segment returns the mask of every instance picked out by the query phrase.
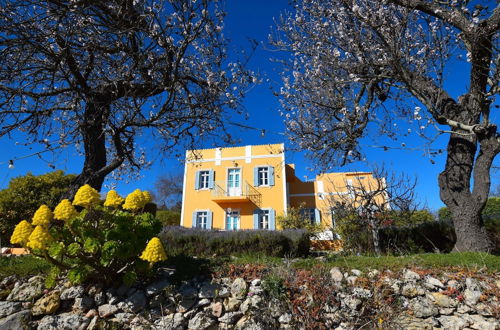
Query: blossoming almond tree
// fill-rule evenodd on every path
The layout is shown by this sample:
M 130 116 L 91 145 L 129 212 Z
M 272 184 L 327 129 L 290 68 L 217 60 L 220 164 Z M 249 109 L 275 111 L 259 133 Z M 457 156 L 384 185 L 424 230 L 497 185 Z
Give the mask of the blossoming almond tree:
M 393 119 L 400 118 L 421 123 L 423 130 L 428 122 L 449 135 L 446 164 L 438 179 L 441 198 L 451 211 L 457 237 L 455 251 L 489 251 L 492 246 L 482 222 L 481 215 L 489 193 L 491 164 L 500 150 L 500 140 L 496 124 L 490 120 L 490 109 L 499 91 L 498 82 L 500 9 L 491 2 L 482 1 L 388 0 L 382 1 L 360 0 L 296 0 L 294 12 L 283 15 L 271 40 L 275 47 L 292 53 L 291 60 L 285 64 L 281 94 L 283 110 L 292 141 L 314 154 L 319 163 L 330 165 L 343 164 L 362 155 L 358 142 L 366 133 L 369 123 L 379 124 L 381 132 L 394 137 Z M 467 86 L 460 97 L 455 97 L 445 88 L 447 75 L 452 71 L 460 70 L 469 74 L 469 79 L 462 84 Z M 415 102 L 416 107 L 408 107 L 410 101 Z M 456 60 L 463 55 L 466 61 Z
M 77 1 L 0 0 L 0 138 L 19 130 L 27 135 L 30 143 L 42 142 L 51 150 L 75 144 L 84 156 L 83 170 L 74 182 L 68 198 L 72 198 L 78 187 L 88 183 L 99 191 L 106 175 L 118 169 L 128 170 L 132 173 L 149 164 L 144 148 L 138 146 L 141 142 L 154 140 L 156 149 L 167 150 L 183 141 L 188 148 L 202 136 L 223 137 L 229 138 L 224 126 L 228 109 L 237 110 L 246 87 L 252 80 L 251 74 L 237 61 L 229 63 L 225 49 L 227 43 L 222 33 L 224 12 L 219 8 L 217 1 L 203 0 L 105 0 Z

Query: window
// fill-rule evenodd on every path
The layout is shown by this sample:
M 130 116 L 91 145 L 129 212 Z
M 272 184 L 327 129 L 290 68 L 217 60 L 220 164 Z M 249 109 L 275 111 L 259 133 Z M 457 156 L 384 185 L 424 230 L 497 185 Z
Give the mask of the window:
M 259 186 L 268 185 L 269 185 L 269 171 L 268 167 L 259 167 L 258 170 L 258 178 Z
M 200 174 L 200 180 L 199 189 L 208 189 L 209 187 L 209 181 L 210 175 L 209 171 L 200 171 L 199 176 Z
M 201 170 L 196 172 L 195 181 L 195 188 L 196 190 L 203 189 L 212 189 L 214 186 L 214 174 L 215 174 L 213 170 Z
M 270 166 L 260 166 L 254 168 L 254 185 L 255 187 L 264 186 L 274 186 L 274 167 Z
M 196 228 L 205 229 L 207 229 L 208 219 L 208 212 L 204 211 L 198 211 L 196 215 Z
M 261 210 L 259 213 L 259 229 L 269 229 L 269 210 Z
M 275 211 L 271 208 L 268 208 L 264 209 L 255 209 L 254 212 L 254 229 L 269 230 L 275 230 Z
M 315 209 L 313 208 L 306 208 L 301 210 L 301 214 L 303 217 L 305 221 L 309 221 L 312 224 L 314 224 L 316 219 L 315 213 Z

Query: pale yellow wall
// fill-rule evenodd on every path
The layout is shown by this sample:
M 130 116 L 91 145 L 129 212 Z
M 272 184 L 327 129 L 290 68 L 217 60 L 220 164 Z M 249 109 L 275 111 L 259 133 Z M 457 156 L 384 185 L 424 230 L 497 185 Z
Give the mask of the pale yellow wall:
M 229 207 L 235 210 L 240 208 L 240 229 L 253 229 L 253 210 L 259 207 L 248 201 L 236 203 L 220 202 L 214 202 L 212 190 L 195 190 L 195 175 L 198 170 L 215 170 L 215 182 L 224 185 L 227 180 L 227 169 L 237 167 L 241 169 L 242 182 L 246 182 L 253 187 L 254 183 L 254 167 L 265 165 L 273 166 L 275 177 L 274 186 L 266 187 L 254 187 L 261 195 L 261 208 L 273 208 L 276 212 L 276 216 L 283 215 L 286 201 L 284 179 L 284 144 L 275 144 L 273 145 L 266 145 L 252 146 L 250 163 L 246 162 L 246 147 L 222 148 L 220 154 L 221 158 L 220 165 L 215 165 L 216 149 L 198 150 L 194 152 L 188 151 L 185 169 L 185 182 L 183 196 L 183 207 L 181 225 L 188 227 L 192 227 L 192 215 L 194 211 L 208 209 L 213 212 L 212 229 L 225 229 L 225 210 Z M 194 153 L 199 158 L 193 158 Z M 266 156 L 260 159 L 259 156 Z

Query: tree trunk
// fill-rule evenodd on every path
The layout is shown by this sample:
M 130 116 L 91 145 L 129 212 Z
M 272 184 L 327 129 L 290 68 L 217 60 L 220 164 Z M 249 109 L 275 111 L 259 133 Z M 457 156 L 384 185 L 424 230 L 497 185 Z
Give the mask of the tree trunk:
M 489 169 L 488 163 L 492 155 L 484 155 L 488 148 L 481 148 L 476 160 L 476 155 L 478 138 L 474 134 L 468 135 L 450 134 L 447 153 L 447 159 L 445 169 L 439 176 L 440 195 L 442 200 L 449 208 L 454 226 L 457 239 L 454 250 L 458 252 L 469 251 L 491 251 L 493 247 L 491 240 L 488 236 L 482 220 L 481 213 L 486 203 L 490 186 Z M 474 170 L 474 189 L 472 193 L 470 187 L 473 170 Z
M 376 226 L 376 222 L 372 215 L 370 215 L 369 218 L 370 226 L 371 228 L 373 243 L 375 255 L 380 256 L 381 252 L 380 247 L 380 243 L 378 226 Z
M 84 148 L 84 163 L 82 171 L 73 181 L 65 198 L 72 199 L 79 188 L 83 185 L 88 184 L 100 192 L 107 173 L 102 173 L 102 169 L 106 167 L 107 163 L 106 137 L 104 129 L 104 122 L 103 117 L 105 114 L 106 106 L 101 106 L 88 102 L 84 116 L 84 123 L 80 128 L 81 135 L 83 140 Z

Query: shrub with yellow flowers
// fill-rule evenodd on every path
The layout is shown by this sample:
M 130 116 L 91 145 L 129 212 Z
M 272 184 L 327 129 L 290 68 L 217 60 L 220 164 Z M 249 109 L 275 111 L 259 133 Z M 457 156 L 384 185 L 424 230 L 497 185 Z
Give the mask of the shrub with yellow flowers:
M 151 195 L 147 192 L 137 189 L 124 199 L 114 189 L 108 192 L 105 202 L 101 202 L 99 192 L 88 185 L 84 185 L 77 192 L 73 201 L 66 199 L 62 200 L 53 211 L 46 205 L 42 205 L 35 213 L 31 223 L 25 220 L 21 221 L 16 227 L 11 238 L 11 243 L 26 247 L 35 255 L 43 257 L 53 264 L 54 268 L 50 273 L 48 282 L 53 282 L 61 270 L 67 270 L 68 279 L 75 284 L 90 279 L 109 283 L 119 278 L 129 283 L 134 281 L 141 272 L 147 272 L 152 264 L 166 259 L 166 254 L 161 242 L 156 236 L 161 228 L 161 223 L 152 212 L 145 212 L 147 204 L 151 202 Z

